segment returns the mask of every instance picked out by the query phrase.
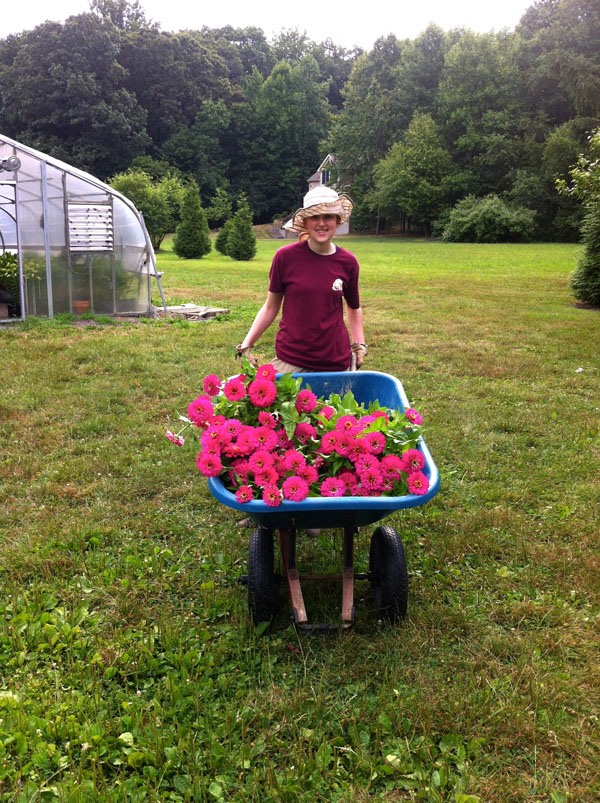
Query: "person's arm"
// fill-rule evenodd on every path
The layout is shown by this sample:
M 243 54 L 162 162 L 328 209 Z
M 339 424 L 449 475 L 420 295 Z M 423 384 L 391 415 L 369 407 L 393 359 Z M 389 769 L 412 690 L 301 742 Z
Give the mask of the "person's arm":
M 350 330 L 352 346 L 352 352 L 356 355 L 357 363 L 357 368 L 361 367 L 367 352 L 367 348 L 365 344 L 363 314 L 361 306 L 355 309 L 346 304 L 346 315 Z
M 242 349 L 251 348 L 256 343 L 277 317 L 283 298 L 283 293 L 274 293 L 269 291 L 265 302 L 257 314 L 246 336 L 238 348 Z

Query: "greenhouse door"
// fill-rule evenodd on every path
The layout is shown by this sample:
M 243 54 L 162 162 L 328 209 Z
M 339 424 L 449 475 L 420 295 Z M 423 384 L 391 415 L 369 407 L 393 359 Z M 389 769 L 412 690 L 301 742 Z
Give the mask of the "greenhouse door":
M 18 319 L 23 320 L 24 314 L 22 301 L 23 297 L 23 285 L 22 262 L 19 244 L 19 234 L 16 197 L 17 191 L 15 182 L 0 182 L 0 324 L 10 320 Z

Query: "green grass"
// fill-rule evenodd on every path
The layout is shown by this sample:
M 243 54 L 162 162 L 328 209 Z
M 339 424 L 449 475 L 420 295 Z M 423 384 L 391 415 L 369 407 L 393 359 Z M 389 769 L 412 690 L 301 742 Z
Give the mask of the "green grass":
M 100 326 L 77 325 L 69 316 L 0 328 L 3 383 L 0 398 L 0 518 L 2 595 L 0 599 L 0 800 L 13 801 L 433 801 L 499 803 L 591 801 L 600 799 L 599 673 L 600 389 L 600 312 L 576 308 L 567 285 L 579 248 L 569 245 L 454 245 L 403 239 L 347 238 L 343 243 L 359 256 L 370 367 L 401 377 L 412 403 L 425 415 L 426 439 L 442 475 L 442 490 L 432 503 L 388 518 L 404 538 L 411 575 L 408 618 L 400 627 L 380 623 L 370 607 L 368 586 L 358 582 L 356 628 L 341 636 L 298 637 L 291 626 L 286 594 L 271 632 L 261 637 L 248 626 L 244 589 L 235 581 L 245 570 L 248 532 L 235 526 L 240 514 L 213 501 L 188 452 L 169 445 L 163 432 L 199 389 L 203 375 L 234 373 L 233 352 L 266 294 L 269 262 L 280 242 L 260 240 L 255 260 L 240 264 L 214 253 L 200 261 L 180 262 L 168 249 L 157 255 L 168 303 L 188 301 L 228 308 L 231 314 L 197 324 L 158 321 Z M 299 540 L 299 567 L 326 569 L 339 562 L 339 533 L 325 530 L 317 540 Z M 339 588 L 310 585 L 304 590 L 310 616 L 339 617 Z M 357 565 L 364 569 L 371 527 L 357 536 Z M 267 332 L 258 356 L 271 357 L 274 332 Z

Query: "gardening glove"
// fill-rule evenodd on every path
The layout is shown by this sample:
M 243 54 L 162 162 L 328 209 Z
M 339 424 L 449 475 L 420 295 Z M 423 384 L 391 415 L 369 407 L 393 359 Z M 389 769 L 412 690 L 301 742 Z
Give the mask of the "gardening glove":
M 251 346 L 243 347 L 240 343 L 236 347 L 236 357 L 241 360 L 244 356 L 254 368 L 258 368 L 259 366 L 258 360 L 251 354 Z
M 366 344 L 362 343 L 352 343 L 351 346 L 352 356 L 356 361 L 356 369 L 359 369 L 363 364 L 366 356 L 368 352 L 368 348 Z

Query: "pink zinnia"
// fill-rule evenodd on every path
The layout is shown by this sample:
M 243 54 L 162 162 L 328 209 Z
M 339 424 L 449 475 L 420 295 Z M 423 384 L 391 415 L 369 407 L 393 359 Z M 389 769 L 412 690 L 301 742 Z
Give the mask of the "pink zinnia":
M 273 414 L 262 409 L 258 414 L 258 420 L 260 424 L 270 429 L 274 430 L 277 426 L 277 422 Z
M 359 472 L 366 470 L 370 468 L 379 467 L 379 462 L 375 456 L 367 453 L 359 456 L 355 463 L 356 467 Z
M 201 440 L 202 447 L 205 447 L 210 444 L 220 444 L 226 442 L 230 438 L 223 438 L 223 434 L 220 427 L 210 426 L 202 433 Z
M 276 371 L 273 365 L 269 363 L 270 364 L 265 364 L 259 367 L 256 372 L 256 379 L 264 379 L 272 382 L 275 378 L 276 374 Z
M 385 455 L 381 460 L 381 469 L 385 477 L 397 478 L 400 472 L 404 470 L 401 458 L 396 455 Z
M 330 420 L 335 413 L 335 408 L 329 405 L 324 405 L 321 409 L 319 414 L 323 416 L 326 420 Z
M 306 458 L 299 452 L 293 449 L 290 449 L 285 452 L 283 464 L 284 464 L 286 471 L 297 471 L 297 469 L 306 465 Z
M 372 432 L 367 434 L 363 437 L 368 446 L 370 453 L 376 455 L 384 451 L 386 446 L 386 437 L 380 432 Z
M 293 476 L 286 479 L 283 483 L 282 489 L 284 498 L 293 501 L 299 502 L 303 500 L 308 496 L 309 490 L 309 485 L 304 479 L 298 476 Z
M 278 443 L 278 438 L 274 431 L 265 426 L 255 428 L 254 433 L 258 446 L 269 451 L 275 449 Z
M 264 467 L 266 468 L 254 471 L 254 479 L 256 484 L 263 487 L 274 485 L 277 483 L 280 477 L 277 471 L 271 467 Z
M 234 378 L 225 383 L 224 389 L 224 394 L 229 401 L 238 401 L 244 398 L 246 394 L 246 390 L 242 381 L 238 378 Z
M 173 443 L 178 446 L 182 446 L 185 442 L 184 438 L 175 434 L 171 431 L 167 429 L 166 434 L 167 439 Z
M 270 506 L 276 507 L 280 505 L 281 501 L 281 497 L 279 489 L 274 485 L 269 485 L 264 488 L 262 498 L 265 503 Z
M 240 454 L 248 454 L 256 449 L 257 445 L 254 433 L 254 428 L 247 426 L 249 427 L 244 427 L 238 436 L 237 441 L 237 445 Z
M 355 417 L 350 415 L 345 415 L 347 416 L 342 416 L 337 420 L 335 425 L 335 429 L 344 431 L 348 433 L 355 433 L 360 431 L 360 426 L 359 422 Z
M 212 403 L 209 396 L 200 396 L 189 404 L 188 409 L 188 418 L 197 426 L 205 426 L 211 421 L 214 411 Z
M 227 419 L 221 426 L 223 432 L 227 435 L 229 440 L 237 436 L 242 429 L 242 422 L 237 419 Z
M 294 433 L 294 437 L 302 443 L 305 444 L 312 438 L 316 436 L 316 431 L 314 427 L 310 424 L 305 422 L 300 422 L 296 427 Z
M 420 471 L 425 465 L 425 459 L 422 453 L 416 449 L 408 449 L 402 456 L 402 470 L 410 474 Z
M 316 468 L 311 465 L 307 465 L 297 468 L 297 475 L 301 477 L 310 485 L 316 482 L 318 478 L 318 473 Z
M 321 440 L 321 443 L 319 449 L 324 454 L 331 454 L 335 449 L 337 444 L 338 432 L 332 431 L 324 434 Z
M 221 387 L 221 381 L 219 377 L 215 374 L 211 374 L 204 378 L 203 386 L 206 393 L 210 396 L 214 396 L 218 395 Z
M 219 475 L 222 469 L 222 465 L 220 459 L 215 455 L 201 453 L 197 455 L 196 461 L 199 471 L 205 476 L 211 477 Z
M 343 482 L 347 490 L 350 490 L 353 486 L 357 484 L 357 477 L 355 473 L 347 470 L 348 471 L 344 471 L 337 475 L 337 478 Z
M 408 480 L 408 486 L 410 494 L 421 495 L 426 494 L 429 488 L 429 482 L 427 477 L 420 471 L 417 471 L 409 475 Z
M 352 435 L 348 434 L 344 431 L 341 431 L 337 433 L 335 449 L 336 453 L 343 457 L 347 457 L 349 454 L 353 444 L 354 438 Z
M 254 406 L 262 408 L 270 406 L 275 401 L 277 394 L 277 390 L 274 383 L 264 379 L 257 379 L 250 384 L 248 390 L 250 400 Z
M 363 438 L 355 438 L 351 443 L 349 448 L 347 457 L 353 462 L 357 462 L 361 456 L 369 453 L 368 445 Z
M 248 461 L 249 466 L 252 471 L 261 471 L 267 468 L 273 467 L 274 463 L 274 457 L 270 452 L 264 449 L 260 449 L 251 455 Z
M 253 499 L 253 491 L 251 487 L 247 485 L 244 485 L 239 488 L 235 494 L 236 498 L 239 503 L 247 503 Z
M 298 394 L 295 406 L 297 411 L 300 413 L 304 412 L 309 413 L 313 411 L 317 404 L 317 396 L 309 390 L 301 390 Z
M 342 480 L 332 477 L 328 477 L 321 485 L 321 495 L 325 497 L 339 497 L 343 496 L 346 490 L 346 485 Z
M 382 479 L 380 470 L 376 467 L 369 467 L 359 473 L 361 485 L 373 495 L 377 495 L 380 490 L 381 482 Z
M 404 412 L 407 419 L 412 423 L 416 425 L 420 425 L 423 419 L 421 414 L 420 414 L 415 410 L 411 408 L 407 408 Z

